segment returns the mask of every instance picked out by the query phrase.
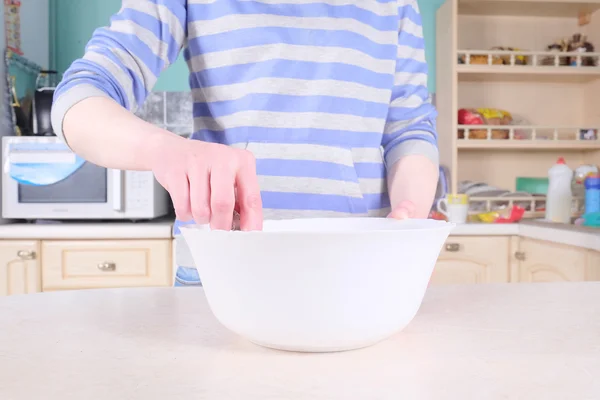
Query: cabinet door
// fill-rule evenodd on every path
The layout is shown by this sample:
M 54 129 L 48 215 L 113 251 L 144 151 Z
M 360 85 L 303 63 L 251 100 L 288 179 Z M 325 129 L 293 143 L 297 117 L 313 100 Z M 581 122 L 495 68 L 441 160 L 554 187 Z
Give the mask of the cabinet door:
M 581 281 L 585 281 L 587 258 L 587 250 L 551 242 L 542 241 L 526 238 L 520 238 L 519 251 L 515 256 L 519 260 L 517 276 L 514 279 L 519 282 L 560 282 Z
M 113 241 L 109 240 L 53 241 L 42 241 L 42 263 L 43 285 L 44 291 L 51 290 L 153 286 L 172 286 L 171 240 L 133 240 Z
M 600 252 L 590 250 L 588 253 L 586 271 L 586 281 L 600 281 Z
M 38 257 L 39 253 L 39 242 L 35 241 L 17 241 L 10 240 L 6 241 L 0 241 L 0 296 L 35 293 L 41 291 L 41 278 L 40 265 Z
M 492 283 L 504 283 L 509 281 L 509 237 L 450 237 L 443 248 L 435 268 L 430 285 L 455 284 Z

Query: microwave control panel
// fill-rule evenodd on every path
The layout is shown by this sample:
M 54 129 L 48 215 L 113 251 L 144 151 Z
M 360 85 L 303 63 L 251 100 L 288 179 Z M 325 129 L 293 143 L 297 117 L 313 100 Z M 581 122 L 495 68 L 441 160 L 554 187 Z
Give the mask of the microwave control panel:
M 125 178 L 125 191 L 126 207 L 127 211 L 153 209 L 154 198 L 153 194 L 157 183 L 152 172 L 148 171 L 126 171 Z

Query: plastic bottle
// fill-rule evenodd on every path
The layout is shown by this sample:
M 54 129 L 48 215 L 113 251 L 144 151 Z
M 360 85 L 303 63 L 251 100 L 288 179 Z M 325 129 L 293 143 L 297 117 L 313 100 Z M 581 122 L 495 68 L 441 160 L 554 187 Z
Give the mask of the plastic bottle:
M 596 175 L 600 173 L 597 166 L 593 165 L 581 165 L 574 170 L 574 174 L 572 182 L 572 193 L 574 197 L 584 199 L 586 190 L 585 185 L 585 179 L 590 175 Z
M 593 175 L 588 175 L 584 182 L 586 191 L 585 192 L 585 213 L 588 214 L 600 212 L 600 175 L 595 174 Z
M 572 197 L 571 183 L 573 175 L 573 170 L 566 165 L 564 158 L 560 157 L 554 166 L 551 167 L 548 173 L 549 181 L 546 203 L 546 220 L 553 222 L 567 224 L 571 223 L 572 206 L 573 196 Z

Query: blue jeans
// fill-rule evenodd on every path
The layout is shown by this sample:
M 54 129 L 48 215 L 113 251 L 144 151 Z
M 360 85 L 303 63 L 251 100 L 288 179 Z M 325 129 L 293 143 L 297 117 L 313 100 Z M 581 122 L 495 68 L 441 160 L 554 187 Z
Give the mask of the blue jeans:
M 201 280 L 200 280 L 198 272 L 196 268 L 178 267 L 175 278 L 174 286 L 177 287 L 202 286 Z

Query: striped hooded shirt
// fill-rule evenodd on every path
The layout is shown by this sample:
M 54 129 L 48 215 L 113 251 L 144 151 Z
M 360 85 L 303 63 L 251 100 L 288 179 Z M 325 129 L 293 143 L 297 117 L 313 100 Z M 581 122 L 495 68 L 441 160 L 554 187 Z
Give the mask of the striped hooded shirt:
M 55 93 L 53 124 L 58 136 L 62 136 L 62 120 L 69 108 L 83 99 L 94 96 L 107 96 L 132 112 L 141 106 L 162 71 L 175 61 L 182 50 L 190 71 L 189 82 L 193 97 L 194 128 L 192 139 L 219 143 L 246 149 L 255 154 L 265 218 L 360 216 L 382 216 L 389 212 L 390 202 L 386 187 L 386 169 L 407 154 L 421 154 L 438 163 L 435 123 L 436 112 L 429 97 L 422 25 L 416 0 L 124 0 L 120 11 L 112 17 L 110 25 L 96 30 L 86 47 L 85 55 L 70 66 Z

